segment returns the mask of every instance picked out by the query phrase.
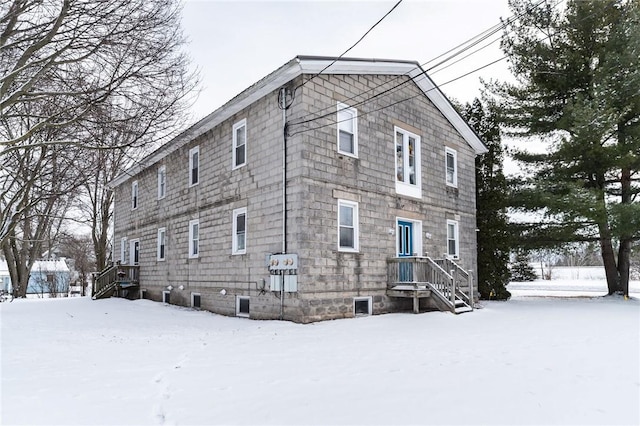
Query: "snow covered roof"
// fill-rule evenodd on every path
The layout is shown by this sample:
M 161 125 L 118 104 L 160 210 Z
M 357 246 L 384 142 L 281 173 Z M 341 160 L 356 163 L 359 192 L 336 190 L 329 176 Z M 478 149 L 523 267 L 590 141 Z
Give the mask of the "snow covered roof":
M 242 92 L 224 105 L 202 119 L 159 148 L 153 153 L 129 169 L 115 177 L 108 185 L 113 188 L 123 183 L 146 168 L 154 164 L 204 133 L 210 130 L 243 109 L 302 74 L 349 74 L 406 75 L 412 78 L 416 84 L 458 131 L 478 155 L 488 151 L 485 145 L 455 109 L 446 97 L 429 77 L 417 61 L 378 59 L 344 58 L 313 56 L 298 56 L 290 61 Z
M 31 271 L 34 272 L 70 272 L 67 263 L 62 259 L 56 259 L 52 260 L 36 260 L 33 265 Z

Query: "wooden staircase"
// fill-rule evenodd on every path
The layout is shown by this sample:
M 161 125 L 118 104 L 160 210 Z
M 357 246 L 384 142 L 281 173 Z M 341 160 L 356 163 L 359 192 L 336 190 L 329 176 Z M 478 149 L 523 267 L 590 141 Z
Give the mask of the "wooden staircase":
M 428 257 L 400 257 L 388 259 L 388 281 L 387 296 L 413 298 L 413 313 L 419 313 L 419 299 L 429 297 L 439 310 L 451 312 L 455 314 L 459 314 L 472 311 L 474 306 L 473 287 L 472 276 L 453 261 L 449 259 L 432 259 Z
M 135 288 L 139 286 L 139 266 L 135 265 L 125 265 L 115 264 L 107 267 L 97 275 L 93 283 L 92 292 L 92 298 L 93 300 L 111 297 L 120 295 L 121 291 L 125 289 Z

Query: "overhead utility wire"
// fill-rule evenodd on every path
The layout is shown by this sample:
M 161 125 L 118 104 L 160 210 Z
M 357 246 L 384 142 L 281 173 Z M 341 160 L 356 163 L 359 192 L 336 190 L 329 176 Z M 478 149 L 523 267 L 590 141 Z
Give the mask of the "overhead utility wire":
M 403 0 L 399 0 L 389 11 L 372 26 L 365 32 L 363 36 L 350 47 L 346 50 L 339 56 L 333 60 L 330 64 L 325 67 L 319 72 L 315 74 L 309 79 L 305 81 L 295 88 L 294 91 L 302 87 L 306 84 L 311 81 L 316 77 L 320 75 L 339 60 L 341 58 L 356 46 L 377 26 L 402 3 Z
M 482 50 L 483 50 L 495 43 L 495 42 L 500 41 L 500 38 L 496 38 L 498 39 L 493 40 L 485 45 L 480 47 L 455 61 L 431 72 L 430 75 L 433 75 L 438 73 L 454 65 L 475 54 Z
M 420 78 L 428 76 L 425 69 L 415 76 L 411 77 L 401 82 L 370 97 L 349 105 L 353 108 L 366 104 L 379 97 L 390 93 L 405 85 L 411 81 L 415 81 Z M 305 120 L 288 123 L 291 125 L 298 125 L 312 122 L 329 117 L 334 115 L 333 106 L 325 108 L 325 110 L 330 109 L 333 111 Z M 441 86 L 448 84 L 459 79 L 507 58 L 504 56 L 499 59 L 453 79 L 446 82 L 440 85 Z M 419 68 L 417 66 L 410 71 L 394 78 L 394 81 L 406 75 L 410 72 Z M 380 85 L 376 87 L 382 87 Z M 365 115 L 364 113 L 359 115 Z
M 503 28 L 510 24 L 518 18 L 526 14 L 530 11 L 536 8 L 546 2 L 548 0 L 541 0 L 529 9 L 517 15 L 514 15 L 507 19 L 506 21 L 496 25 L 495 28 L 490 33 L 483 36 L 478 40 L 459 52 L 457 52 L 449 57 L 430 67 L 426 70 L 428 71 L 432 70 L 452 59 L 461 54 L 465 51 L 479 44 L 493 35 Z M 558 6 L 563 0 L 557 0 L 551 7 L 552 9 Z M 460 59 L 453 63 L 455 63 L 474 53 L 470 53 L 470 54 Z M 500 39 L 499 38 L 487 44 L 487 46 Z M 421 65 L 426 67 L 426 63 Z M 482 48 L 477 50 L 477 51 L 482 50 Z M 428 62 L 434 62 L 432 60 Z
M 506 54 L 505 56 L 491 62 L 466 73 L 445 82 L 439 85 L 427 90 L 427 92 L 434 90 L 458 80 L 478 71 L 508 58 Z M 421 96 L 425 92 L 423 92 L 416 95 L 403 99 L 373 110 L 366 112 L 359 113 L 359 116 L 364 116 L 390 107 L 414 98 Z M 291 136 L 309 131 L 315 130 L 334 125 L 346 121 L 351 120 L 351 118 L 341 120 L 336 120 L 326 124 L 312 128 L 303 129 L 297 132 L 293 132 Z M 422 73 L 402 83 L 398 86 L 407 82 L 415 79 L 426 73 L 423 71 Z M 582 19 L 585 20 L 595 15 L 595 12 Z M 542 38 L 541 41 L 551 38 L 551 34 Z M 359 103 L 361 104 L 365 103 L 369 100 L 365 100 Z M 327 117 L 334 114 L 327 114 L 322 117 Z M 552 7 L 555 7 L 561 2 L 559 1 Z M 394 89 L 392 88 L 386 91 Z M 307 121 L 313 121 L 312 119 Z
M 430 60 L 422 64 L 423 67 L 430 63 L 435 61 L 448 54 L 462 47 L 488 32 L 491 32 L 491 36 L 497 30 L 502 29 L 517 19 L 529 13 L 531 10 L 536 8 L 549 0 L 540 0 L 530 8 L 521 13 L 512 15 L 505 20 L 500 22 L 485 30 L 473 37 L 465 41 Z M 475 43 L 457 53 L 459 54 L 478 43 Z M 554 8 L 564 0 L 559 0 L 551 7 Z M 430 67 L 430 70 L 438 66 L 438 65 Z
M 404 76 L 406 76 L 411 72 L 425 66 L 430 63 L 455 50 L 468 44 L 468 45 L 452 56 L 431 67 L 412 78 L 405 80 L 401 83 L 391 88 L 377 94 L 356 104 L 351 105 L 352 108 L 363 104 L 370 100 L 378 97 L 402 86 L 410 81 L 414 80 L 422 75 L 456 56 L 461 54 L 490 37 L 526 13 L 526 12 L 521 13 L 510 17 L 504 21 L 489 28 L 451 49 L 401 75 L 396 76 L 393 80 L 398 80 Z M 316 116 L 306 120 L 297 121 L 289 123 L 291 125 L 296 125 L 318 120 L 333 114 L 334 111 L 321 115 L 322 111 L 333 110 L 334 106 L 329 106 L 312 113 Z M 390 82 L 386 82 L 346 99 L 345 102 L 347 102 L 361 97 L 383 86 Z M 485 46 L 467 55 L 455 63 L 482 50 L 499 39 L 499 38 Z M 547 0 L 541 0 L 532 7 L 537 7 Z M 558 0 L 552 7 L 556 7 L 562 0 Z M 434 72 L 436 74 L 439 70 Z
M 428 92 L 439 89 L 441 87 L 454 82 L 469 75 L 508 58 L 506 55 L 500 58 L 491 62 L 466 73 L 445 82 L 440 85 L 427 90 L 426 92 Z M 358 113 L 358 118 L 393 106 L 417 97 L 423 96 L 425 92 L 419 92 L 421 93 L 400 100 L 370 111 Z M 353 118 L 348 118 L 346 119 L 333 121 L 327 124 L 321 125 L 316 127 L 304 129 L 290 134 L 289 136 L 292 136 L 310 131 L 316 130 L 350 120 Z

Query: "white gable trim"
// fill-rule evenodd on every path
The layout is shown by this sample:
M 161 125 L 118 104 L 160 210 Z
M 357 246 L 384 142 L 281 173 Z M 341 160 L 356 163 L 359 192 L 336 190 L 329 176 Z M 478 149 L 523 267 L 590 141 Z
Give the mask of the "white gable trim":
M 487 153 L 488 149 L 466 122 L 453 107 L 449 101 L 423 70 L 421 69 L 415 69 L 409 74 L 414 80 L 417 85 L 451 123 L 454 127 L 474 150 L 477 155 Z
M 302 74 L 317 74 L 334 61 L 336 58 L 298 56 L 241 93 L 224 105 L 196 123 L 128 170 L 122 173 L 109 183 L 109 187 L 114 188 L 148 167 L 156 163 L 204 133 L 212 129 L 248 106 Z M 340 59 L 330 66 L 323 74 L 360 74 L 405 75 L 411 77 L 422 91 L 427 96 L 474 150 L 477 155 L 489 151 L 476 134 L 462 118 L 417 62 L 373 59 Z

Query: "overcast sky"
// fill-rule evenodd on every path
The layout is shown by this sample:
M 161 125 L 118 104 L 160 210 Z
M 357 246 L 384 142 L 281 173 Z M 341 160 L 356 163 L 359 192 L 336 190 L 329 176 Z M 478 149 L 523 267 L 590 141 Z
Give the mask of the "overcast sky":
M 194 66 L 198 68 L 202 81 L 202 90 L 193 108 L 194 118 L 200 118 L 221 106 L 237 94 L 297 55 L 338 56 L 353 44 L 374 24 L 390 10 L 397 1 L 241 1 L 185 0 L 183 12 L 183 28 L 189 41 L 188 50 Z M 491 27 L 510 15 L 506 0 L 405 0 L 346 56 L 355 57 L 412 60 L 424 63 Z M 428 73 L 448 96 L 466 103 L 479 95 L 480 78 L 507 78 L 506 60 L 448 85 L 444 83 L 503 56 L 499 48 L 499 42 L 495 42 L 485 49 L 453 66 L 438 72 Z

